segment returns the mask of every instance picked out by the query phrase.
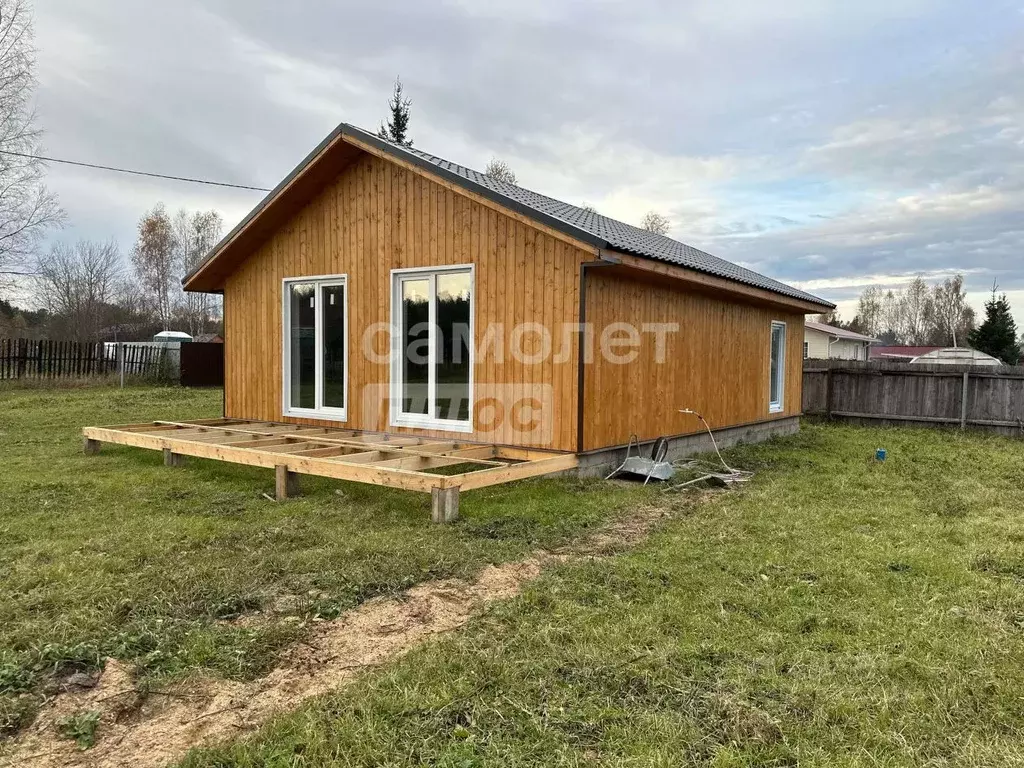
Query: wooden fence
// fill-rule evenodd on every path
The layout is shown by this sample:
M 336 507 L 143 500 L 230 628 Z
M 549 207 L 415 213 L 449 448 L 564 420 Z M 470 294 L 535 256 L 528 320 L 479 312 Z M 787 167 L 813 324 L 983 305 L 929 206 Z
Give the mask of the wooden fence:
M 122 368 L 120 357 L 124 358 L 124 372 L 126 376 L 159 378 L 165 375 L 165 350 L 159 347 L 146 347 L 124 344 L 84 343 L 69 341 L 13 339 L 0 339 L 0 380 L 82 378 L 120 374 Z
M 893 361 L 806 360 L 804 368 L 803 383 L 803 410 L 805 414 L 867 424 L 896 425 L 912 424 L 982 429 L 1024 438 L 1024 367 L 989 367 L 954 365 L 924 365 Z

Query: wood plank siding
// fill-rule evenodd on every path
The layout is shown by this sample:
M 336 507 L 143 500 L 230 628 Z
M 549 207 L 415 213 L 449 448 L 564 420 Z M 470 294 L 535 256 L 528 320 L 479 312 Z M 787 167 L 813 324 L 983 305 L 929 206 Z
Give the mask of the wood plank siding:
M 677 412 L 686 407 L 701 412 L 714 429 L 798 415 L 801 411 L 803 315 L 793 310 L 739 302 L 734 295 L 691 290 L 674 281 L 630 278 L 621 268 L 599 268 L 587 272 L 586 322 L 594 328 L 594 355 L 585 368 L 583 450 L 626 444 L 634 432 L 642 441 L 664 435 L 682 435 L 704 430 L 697 418 Z M 600 353 L 600 335 L 610 324 L 626 322 L 642 330 L 644 324 L 678 324 L 678 331 L 666 334 L 664 362 L 658 364 L 655 332 L 641 333 L 634 360 L 627 364 L 616 363 Z M 769 366 L 771 321 L 786 322 L 786 361 L 783 411 L 769 414 Z M 630 347 L 624 345 L 615 352 L 627 360 Z M 617 338 L 626 339 L 624 330 Z
M 501 355 L 493 343 L 477 356 L 473 369 L 478 404 L 474 415 L 475 433 L 461 435 L 462 439 L 562 450 L 576 449 L 577 375 L 575 339 L 563 350 L 561 324 L 579 321 L 579 264 L 595 257 L 594 251 L 586 251 L 397 164 L 364 153 L 327 184 L 228 275 L 224 281 L 226 417 L 338 427 L 339 422 L 282 417 L 282 279 L 302 276 L 348 274 L 349 334 L 348 428 L 439 436 L 452 433 L 390 427 L 385 398 L 390 377 L 387 331 L 373 332 L 391 321 L 391 269 L 475 264 L 474 288 L 475 342 L 479 351 L 490 333 L 500 339 Z M 486 401 L 488 383 L 514 389 L 525 398 L 535 385 L 550 385 L 549 428 L 532 431 L 525 438 L 509 413 L 496 413 Z M 521 338 L 526 357 L 538 351 L 541 341 L 536 332 L 513 338 L 515 327 L 524 323 L 541 323 L 553 337 L 555 352 L 532 365 L 511 355 L 512 344 Z

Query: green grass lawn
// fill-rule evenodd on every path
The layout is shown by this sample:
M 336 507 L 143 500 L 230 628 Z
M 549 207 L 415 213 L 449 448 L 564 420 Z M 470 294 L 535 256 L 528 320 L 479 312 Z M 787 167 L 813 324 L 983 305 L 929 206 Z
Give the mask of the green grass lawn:
M 240 766 L 620 766 L 1010 766 L 1024 761 L 1024 442 L 938 431 L 866 429 L 811 425 L 794 437 L 729 452 L 733 463 L 759 472 L 751 486 L 690 507 L 637 550 L 614 558 L 566 564 L 546 573 L 519 599 L 494 606 L 461 632 L 420 648 L 396 663 L 365 675 L 356 684 L 266 725 L 257 735 L 234 745 L 195 753 L 184 762 L 189 768 Z M 889 461 L 873 462 L 875 447 L 888 448 Z
M 274 491 L 272 471 L 189 458 L 184 468 L 164 468 L 160 453 L 107 445 L 97 457 L 82 454 L 81 426 L 219 416 L 221 391 L 104 387 L 81 389 L 0 389 L 0 738 L 27 723 L 58 675 L 96 667 L 106 655 L 133 661 L 141 667 L 144 687 L 197 669 L 241 680 L 267 672 L 282 647 L 300 638 L 304 630 L 294 617 L 332 617 L 374 595 L 397 592 L 425 579 L 471 576 L 485 564 L 519 558 L 539 547 L 559 545 L 596 526 L 627 505 L 652 494 L 608 484 L 545 479 L 464 494 L 458 526 L 432 526 L 427 495 L 303 476 L 304 497 L 279 504 L 263 496 Z M 271 607 L 275 620 L 242 626 L 221 620 Z

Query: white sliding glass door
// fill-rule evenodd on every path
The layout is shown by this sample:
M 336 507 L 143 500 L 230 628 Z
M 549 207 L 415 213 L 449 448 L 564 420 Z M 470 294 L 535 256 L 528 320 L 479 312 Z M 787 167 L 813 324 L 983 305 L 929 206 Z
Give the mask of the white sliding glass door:
M 347 415 L 348 332 L 347 313 L 347 278 L 342 276 L 288 279 L 283 282 L 283 415 L 310 417 L 344 421 Z
M 473 268 L 469 267 L 398 270 L 392 271 L 392 352 L 391 423 L 396 426 L 411 426 L 464 432 L 472 430 L 473 328 Z

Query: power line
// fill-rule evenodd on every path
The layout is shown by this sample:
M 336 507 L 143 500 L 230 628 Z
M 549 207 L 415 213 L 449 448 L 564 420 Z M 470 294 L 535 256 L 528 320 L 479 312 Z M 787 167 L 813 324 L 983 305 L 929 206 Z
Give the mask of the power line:
M 227 183 L 201 179 L 161 174 L 109 166 L 29 154 L 5 150 L 0 150 L 0 154 L 3 154 L 49 162 L 81 167 L 110 171 L 141 176 L 230 188 L 266 192 L 272 190 L 253 186 Z

